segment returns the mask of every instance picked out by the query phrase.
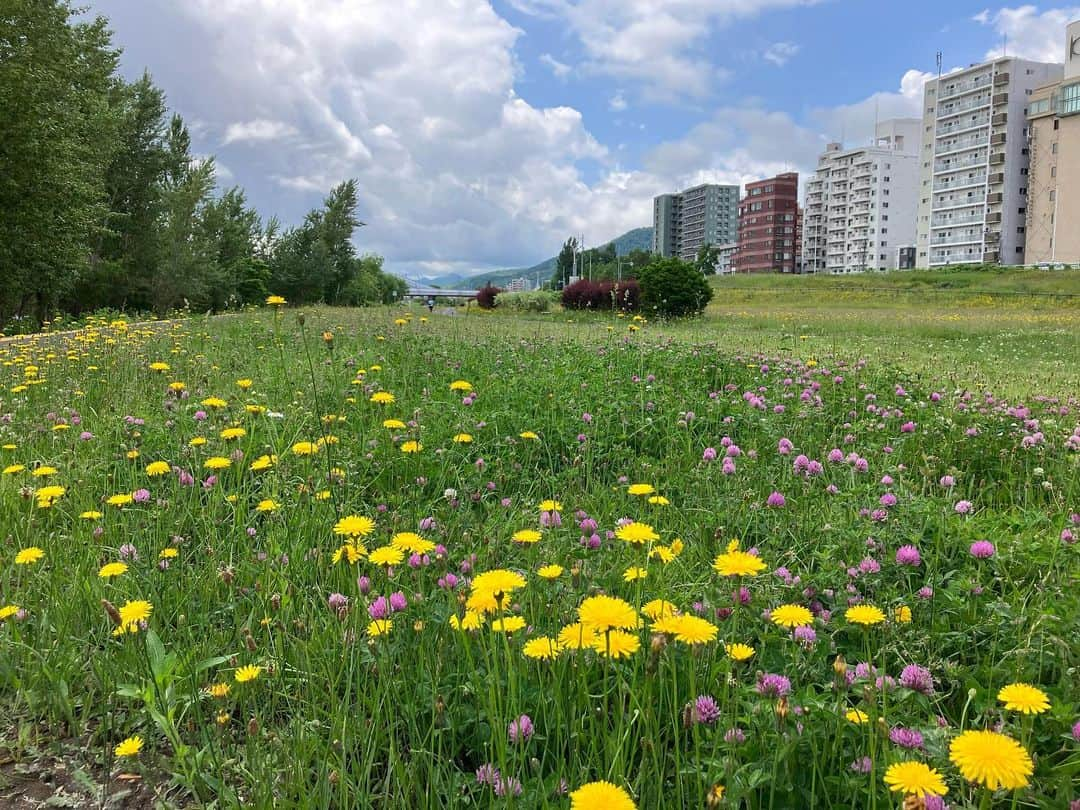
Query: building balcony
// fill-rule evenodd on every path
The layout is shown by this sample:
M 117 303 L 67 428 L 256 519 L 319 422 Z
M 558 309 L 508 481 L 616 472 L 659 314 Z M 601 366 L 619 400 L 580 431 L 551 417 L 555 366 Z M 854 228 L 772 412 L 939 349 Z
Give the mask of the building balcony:
M 981 234 L 970 234 L 966 235 L 942 237 L 942 236 L 931 238 L 930 244 L 934 246 L 970 244 L 981 244 L 983 240 Z
M 1010 80 L 1010 74 L 1007 72 L 1001 73 L 994 77 L 993 83 L 995 87 L 1003 86 L 1008 84 Z
M 989 165 L 994 166 L 1001 165 L 1005 163 L 1006 157 L 1004 152 L 995 152 L 990 155 L 989 160 Z
M 997 106 L 1007 104 L 1009 99 L 1009 94 L 1006 92 L 1002 92 L 994 95 L 992 99 L 992 105 Z
M 1003 125 L 1007 123 L 1007 113 L 1003 112 L 1001 113 L 996 113 L 992 116 L 991 121 L 991 126 L 999 126 Z
M 1002 221 L 1002 212 L 991 212 L 986 215 L 985 221 L 987 225 L 1000 225 Z
M 967 208 L 975 206 L 983 206 L 985 202 L 985 194 L 978 194 L 971 197 L 965 198 L 961 200 L 951 200 L 949 201 L 935 200 L 932 205 L 932 210 L 937 211 L 953 210 L 961 208 Z
M 984 219 L 982 212 L 974 214 L 949 218 L 942 218 L 936 219 L 931 222 L 931 229 L 935 229 L 948 228 L 973 223 L 982 223 Z
M 938 120 L 960 114 L 967 111 L 989 107 L 991 103 L 991 96 L 989 94 L 980 97 L 946 106 L 939 107 L 937 114 Z
M 981 116 L 974 120 L 961 120 L 948 123 L 937 127 L 935 131 L 936 136 L 940 137 L 945 135 L 956 134 L 985 127 L 991 122 L 991 116 Z
M 985 158 L 979 154 L 971 157 L 958 160 L 953 160 L 949 162 L 941 162 L 935 163 L 934 174 L 937 175 L 958 171 L 975 166 L 982 166 L 986 164 Z
M 938 97 L 939 101 L 952 98 L 979 90 L 991 85 L 991 78 L 989 74 L 985 74 L 966 81 L 958 82 L 952 85 L 951 89 L 946 88 L 939 78 L 939 93 Z
M 990 146 L 998 146 L 1002 145 L 1006 143 L 1006 133 L 996 133 L 991 136 L 990 141 Z
M 986 173 L 980 173 L 976 175 L 943 180 L 935 180 L 933 186 L 934 191 L 950 190 L 985 185 L 987 178 Z
M 992 173 L 989 175 L 988 182 L 991 186 L 999 184 L 1004 183 L 1004 172 L 998 172 L 996 173 Z
M 1003 203 L 1003 193 L 999 192 L 990 192 L 986 197 L 986 202 L 991 205 Z
M 939 156 L 974 149 L 987 144 L 989 139 L 985 134 L 957 140 L 935 150 L 935 154 Z

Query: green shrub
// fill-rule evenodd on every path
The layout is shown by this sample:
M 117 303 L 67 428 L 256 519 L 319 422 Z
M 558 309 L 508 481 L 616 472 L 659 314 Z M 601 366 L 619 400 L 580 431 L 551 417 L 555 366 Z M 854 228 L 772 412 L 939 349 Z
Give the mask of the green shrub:
M 656 259 L 637 273 L 641 289 L 641 309 L 645 314 L 680 317 L 701 313 L 712 297 L 712 289 L 703 275 L 694 265 L 675 258 Z
M 548 290 L 536 290 L 501 294 L 498 299 L 500 305 L 517 312 L 548 312 L 558 300 L 558 293 Z

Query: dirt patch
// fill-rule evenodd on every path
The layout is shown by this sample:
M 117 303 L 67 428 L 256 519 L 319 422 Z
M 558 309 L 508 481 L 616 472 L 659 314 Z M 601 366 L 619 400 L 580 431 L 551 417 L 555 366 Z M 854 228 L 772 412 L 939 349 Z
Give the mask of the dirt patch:
M 32 808 L 101 808 L 105 810 L 132 810 L 178 808 L 185 806 L 170 790 L 167 781 L 155 784 L 139 773 L 116 771 L 106 785 L 103 772 L 82 760 L 77 747 L 64 745 L 59 755 L 41 753 L 16 760 L 0 747 L 0 810 L 28 810 Z

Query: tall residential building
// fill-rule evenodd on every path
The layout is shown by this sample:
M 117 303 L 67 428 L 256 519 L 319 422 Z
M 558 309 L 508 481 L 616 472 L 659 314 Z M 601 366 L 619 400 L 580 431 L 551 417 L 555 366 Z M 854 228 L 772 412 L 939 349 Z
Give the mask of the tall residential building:
M 803 271 L 809 273 L 827 272 L 835 274 L 897 268 L 898 247 L 914 243 L 918 200 L 920 119 L 889 119 L 876 125 L 874 145 L 844 150 L 839 143 L 831 143 L 820 157 L 815 175 L 806 183 L 802 240 Z
M 738 246 L 735 258 L 735 273 L 761 272 L 795 273 L 799 270 L 801 248 L 799 231 L 800 223 L 800 212 L 798 204 L 798 174 L 793 172 L 746 184 L 746 194 L 739 206 L 738 233 Z
M 1063 80 L 1035 89 L 1028 102 L 1030 165 L 1029 169 L 1025 259 L 1028 264 L 1051 263 L 1080 263 L 1080 132 L 1080 19 L 1068 25 L 1066 31 L 1066 54 Z
M 1063 66 L 1002 57 L 927 81 L 924 88 L 924 107 L 917 231 L 917 262 L 920 267 L 981 262 L 1023 264 L 1028 187 L 1027 104 L 1034 88 L 1062 79 Z
M 718 245 L 734 242 L 737 230 L 737 214 L 739 186 L 730 185 L 704 184 L 677 193 L 658 196 L 654 200 L 653 252 L 666 257 L 674 256 L 692 262 L 703 244 Z

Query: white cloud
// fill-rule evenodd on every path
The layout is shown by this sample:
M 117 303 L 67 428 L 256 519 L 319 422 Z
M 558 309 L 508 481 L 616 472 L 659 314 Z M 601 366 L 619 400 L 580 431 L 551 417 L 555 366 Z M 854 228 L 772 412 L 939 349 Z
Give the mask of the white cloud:
M 791 42 L 778 42 L 769 46 L 762 55 L 763 59 L 774 64 L 779 67 L 783 66 L 800 51 L 800 46 Z
M 512 0 L 511 5 L 523 12 L 564 21 L 581 42 L 588 56 L 583 67 L 621 80 L 638 82 L 648 98 L 701 98 L 708 94 L 714 83 L 729 78 L 729 71 L 718 68 L 704 51 L 704 44 L 710 33 L 740 19 L 751 18 L 771 10 L 814 4 L 816 0 Z
M 539 57 L 539 61 L 548 67 L 556 78 L 562 80 L 567 78 L 572 71 L 571 66 L 560 61 L 548 53 L 544 53 Z
M 991 25 L 1000 37 L 1004 37 L 1007 54 L 1042 62 L 1062 62 L 1065 52 L 1065 28 L 1068 23 L 1080 17 L 1080 6 L 1051 9 L 1041 12 L 1035 5 L 1024 5 L 1014 8 L 1002 8 L 993 14 L 986 10 L 972 18 L 985 25 Z M 996 58 L 1002 54 L 1001 43 L 987 51 L 986 58 Z
M 914 69 L 910 69 L 901 76 L 898 90 L 877 92 L 858 102 L 826 108 L 811 109 L 811 119 L 817 123 L 831 139 L 841 140 L 846 144 L 857 144 L 868 143 L 873 136 L 875 121 L 896 118 L 922 118 L 923 87 L 927 80 L 934 78 L 935 74 Z
M 628 104 L 622 91 L 620 90 L 610 99 L 608 105 L 609 109 L 615 112 L 621 112 L 627 110 Z
M 989 21 L 990 13 L 989 9 L 983 9 L 983 10 L 972 16 L 972 20 L 981 24 L 985 24 Z
M 237 142 L 276 140 L 297 134 L 297 129 L 293 126 L 284 122 L 262 119 L 257 119 L 246 122 L 233 123 L 228 126 L 222 143 L 226 145 Z

